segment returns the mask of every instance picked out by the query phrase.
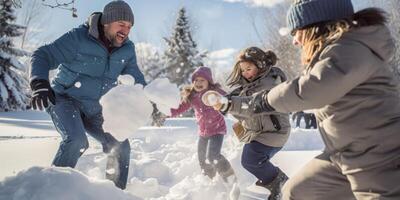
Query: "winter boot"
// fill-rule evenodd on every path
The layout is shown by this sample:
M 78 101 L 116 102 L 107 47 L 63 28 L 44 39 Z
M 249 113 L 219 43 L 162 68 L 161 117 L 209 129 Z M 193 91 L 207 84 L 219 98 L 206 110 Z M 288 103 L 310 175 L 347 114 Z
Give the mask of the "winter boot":
M 115 138 L 115 137 L 110 134 L 111 133 L 105 132 L 104 135 L 104 142 L 102 142 L 102 146 L 103 150 L 104 153 L 109 154 L 113 148 L 119 144 L 119 143 Z
M 219 175 L 220 175 L 224 182 L 229 183 L 237 182 L 236 181 L 236 176 L 234 172 L 233 168 L 229 167 L 229 169 L 227 169 L 224 171 L 219 171 L 217 167 L 217 170 Z
M 218 161 L 216 165 L 216 169 L 218 173 L 224 182 L 224 186 L 225 186 L 229 195 L 229 200 L 238 200 L 240 195 L 240 189 L 239 187 L 237 178 L 234 171 L 229 162 L 226 158 L 222 156 L 222 158 Z
M 229 162 L 225 157 L 221 156 L 221 157 L 217 162 L 215 166 L 216 169 L 218 173 L 224 181 L 224 182 L 228 182 L 228 177 L 234 176 L 236 179 L 235 174 Z
M 107 157 L 106 172 L 106 178 L 114 182 L 117 187 L 121 189 L 125 189 L 126 187 L 128 175 L 130 158 L 130 145 L 128 139 L 126 139 L 126 140 L 120 143 L 118 142 L 110 151 Z
M 264 187 L 268 189 L 271 193 L 268 198 L 268 200 L 280 200 L 282 195 L 281 190 L 283 186 L 288 179 L 287 175 L 282 171 L 278 168 L 278 174 L 277 176 L 271 183 L 265 184 L 260 180 L 258 180 L 255 184 L 258 186 Z
M 201 163 L 203 164 L 200 164 L 200 166 L 202 170 L 202 174 L 206 175 L 207 176 L 211 179 L 213 179 L 214 178 L 216 174 L 216 170 L 214 166 L 210 164 L 205 163 Z

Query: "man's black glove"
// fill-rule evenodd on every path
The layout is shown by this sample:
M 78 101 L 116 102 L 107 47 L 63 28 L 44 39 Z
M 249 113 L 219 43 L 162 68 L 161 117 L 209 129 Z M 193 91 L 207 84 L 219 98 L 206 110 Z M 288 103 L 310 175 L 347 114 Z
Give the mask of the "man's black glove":
M 270 105 L 269 104 L 267 98 L 268 91 L 264 91 L 257 94 L 251 99 L 249 103 L 251 108 L 252 112 L 256 114 L 264 112 L 271 112 L 276 110 Z
M 43 110 L 43 109 L 48 107 L 49 105 L 49 100 L 51 104 L 55 105 L 55 96 L 54 92 L 51 88 L 49 82 L 46 80 L 40 79 L 38 80 L 33 80 L 30 84 L 32 92 L 31 102 L 31 106 L 36 110 Z
M 152 103 L 153 109 L 152 116 L 151 114 L 152 120 L 152 126 L 156 126 L 160 127 L 163 126 L 163 125 L 165 121 L 167 116 L 160 112 L 157 107 L 155 103 Z

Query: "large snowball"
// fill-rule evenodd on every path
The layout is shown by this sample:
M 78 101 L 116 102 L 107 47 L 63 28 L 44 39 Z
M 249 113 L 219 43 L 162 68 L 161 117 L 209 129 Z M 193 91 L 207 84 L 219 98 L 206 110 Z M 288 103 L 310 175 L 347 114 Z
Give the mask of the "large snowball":
M 101 98 L 100 102 L 103 107 L 104 123 L 103 127 L 105 131 L 109 132 L 118 139 L 122 140 L 133 136 L 136 131 L 141 127 L 146 125 L 150 120 L 153 109 L 152 105 L 146 96 L 143 90 L 143 86 L 139 84 L 133 85 L 128 81 L 130 85 L 120 85 L 114 88 Z

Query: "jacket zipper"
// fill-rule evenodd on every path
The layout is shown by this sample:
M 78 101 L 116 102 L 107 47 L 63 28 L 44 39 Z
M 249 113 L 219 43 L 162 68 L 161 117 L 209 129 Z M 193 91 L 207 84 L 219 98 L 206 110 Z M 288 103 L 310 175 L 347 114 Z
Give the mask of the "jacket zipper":
M 110 53 L 107 48 L 95 38 L 94 37 L 89 35 L 90 38 L 94 41 L 106 52 L 107 56 L 107 63 L 102 75 L 104 78 L 106 71 L 110 69 L 110 59 L 111 55 L 117 51 L 118 49 L 122 48 L 125 44 L 125 41 L 124 43 L 121 47 L 117 48 L 117 50 L 113 49 Z M 100 90 L 98 94 L 99 99 L 101 96 L 104 85 L 104 79 L 103 77 Z

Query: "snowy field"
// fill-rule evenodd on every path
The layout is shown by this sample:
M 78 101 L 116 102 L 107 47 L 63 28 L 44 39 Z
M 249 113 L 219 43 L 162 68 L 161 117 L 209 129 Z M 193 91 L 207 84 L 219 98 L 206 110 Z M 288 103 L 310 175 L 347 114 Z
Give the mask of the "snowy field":
M 112 185 L 114 184 L 104 178 L 105 156 L 102 152 L 101 147 L 96 141 L 90 138 L 90 147 L 79 161 L 76 169 L 49 167 L 60 142 L 60 138 L 47 114 L 43 112 L 27 111 L 29 112 L 18 112 L 0 113 L 0 161 L 0 200 L 48 200 L 52 199 L 65 200 L 145 199 L 160 200 L 177 200 L 202 199 L 225 200 L 227 196 L 227 191 L 223 185 L 222 180 L 218 177 L 212 181 L 201 175 L 197 159 L 196 148 L 198 135 L 195 121 L 191 118 L 168 119 L 163 127 L 141 127 L 130 140 L 132 148 L 128 186 L 126 190 L 122 191 Z M 279 152 L 272 160 L 290 176 L 298 170 L 309 160 L 319 153 L 323 146 L 320 138 L 316 130 L 297 129 L 293 129 L 290 139 L 283 151 Z M 264 190 L 254 191 L 258 188 L 253 185 L 255 178 L 240 166 L 240 157 L 242 144 L 238 142 L 229 128 L 222 151 L 232 164 L 237 174 L 240 186 L 243 194 L 240 199 L 260 199 Z M 231 127 L 232 121 L 227 118 L 227 126 Z

